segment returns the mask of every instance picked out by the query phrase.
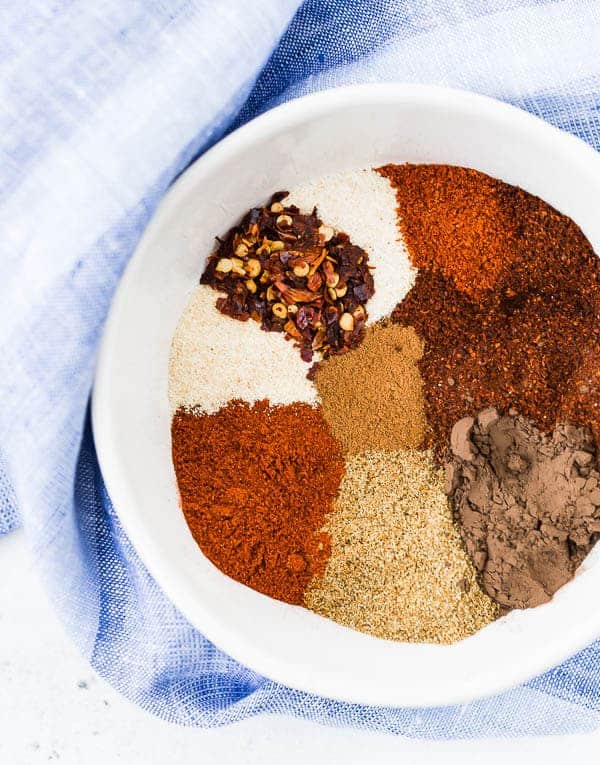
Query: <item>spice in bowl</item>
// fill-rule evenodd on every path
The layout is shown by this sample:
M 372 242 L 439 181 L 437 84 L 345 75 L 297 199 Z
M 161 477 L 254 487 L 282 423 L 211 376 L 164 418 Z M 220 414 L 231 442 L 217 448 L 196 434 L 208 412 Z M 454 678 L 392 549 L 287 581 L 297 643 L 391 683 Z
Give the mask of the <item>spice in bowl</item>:
M 265 401 L 251 405 L 238 400 L 209 415 L 182 410 L 175 414 L 172 424 L 173 460 L 184 514 L 194 536 L 206 556 L 223 571 L 233 578 L 279 600 L 300 604 L 309 581 L 323 570 L 330 549 L 329 536 L 321 528 L 336 496 L 344 467 L 340 450 L 318 410 L 304 403 L 272 407 Z
M 216 252 L 210 256 L 200 282 L 227 294 L 216 301 L 217 310 L 241 321 L 256 320 L 265 331 L 282 332 L 298 346 L 304 361 L 310 361 L 317 351 L 325 358 L 333 354 L 345 352 L 361 343 L 367 314 L 364 303 L 374 294 L 373 278 L 370 272 L 367 253 L 351 243 L 347 235 L 323 224 L 314 210 L 305 215 L 294 206 L 284 206 L 285 192 L 273 194 L 270 204 L 252 209 L 219 243 Z
M 416 642 L 451 643 L 466 637 L 496 619 L 498 607 L 481 589 L 475 569 L 464 548 L 444 491 L 444 473 L 433 464 L 430 452 L 410 451 L 366 452 L 349 459 L 333 513 L 328 516 L 325 528 L 331 535 L 331 554 L 322 576 L 314 579 L 304 599 L 308 607 L 344 625 L 386 639 Z
M 447 489 L 459 520 L 467 549 L 482 577 L 483 587 L 496 602 L 507 608 L 528 608 L 548 601 L 558 588 L 570 580 L 600 533 L 600 473 L 597 468 L 596 446 L 589 429 L 561 424 L 549 435 L 542 434 L 529 420 L 516 414 L 500 415 L 493 407 L 479 413 L 476 418 L 463 418 L 452 428 L 452 461 L 447 464 Z
M 388 165 L 377 170 L 346 170 L 274 195 L 267 204 L 254 207 L 218 243 L 174 335 L 169 371 L 173 460 L 185 519 L 202 552 L 224 573 L 255 590 L 379 638 L 443 644 L 465 639 L 511 609 L 536 607 L 571 579 L 600 536 L 600 261 L 577 224 L 535 196 L 471 169 L 437 165 Z
M 423 384 L 417 364 L 423 353 L 423 343 L 413 329 L 389 324 L 376 324 L 368 328 L 363 342 L 354 352 L 332 358 L 317 365 L 314 380 L 325 418 L 346 454 L 358 454 L 366 450 L 381 451 L 393 451 L 404 448 L 418 448 L 424 440 L 427 427 L 423 394 Z
M 489 269 L 481 281 L 476 260 L 469 256 L 453 264 L 454 276 L 432 256 L 420 269 L 413 287 L 393 313 L 392 320 L 414 327 L 425 343 L 425 351 L 418 363 L 424 385 L 425 410 L 431 430 L 427 442 L 440 452 L 446 450 L 454 422 L 493 405 L 504 413 L 513 408 L 536 423 L 546 433 L 565 418 L 559 416 L 565 397 L 572 397 L 572 381 L 588 349 L 600 347 L 600 260 L 577 225 L 535 196 L 474 171 L 468 171 L 471 184 L 465 188 L 461 176 L 442 174 L 446 184 L 439 188 L 440 180 L 435 172 L 427 176 L 435 188 L 429 192 L 429 215 L 444 216 L 449 195 L 471 224 L 487 213 L 479 208 L 483 201 L 495 198 L 492 208 L 515 221 L 508 267 L 495 269 L 496 281 L 492 283 Z M 481 260 L 489 263 L 498 253 L 495 229 L 483 228 L 477 241 Z M 400 225 L 404 229 L 410 210 L 403 191 L 398 193 Z M 413 171 L 420 176 L 422 166 L 402 166 L 401 178 L 404 183 Z M 472 183 L 478 179 L 485 186 L 486 195 L 471 197 Z M 455 279 L 472 283 L 470 290 L 460 289 Z M 395 170 L 385 169 L 392 179 L 398 178 Z M 447 187 L 457 181 L 460 185 L 450 193 Z

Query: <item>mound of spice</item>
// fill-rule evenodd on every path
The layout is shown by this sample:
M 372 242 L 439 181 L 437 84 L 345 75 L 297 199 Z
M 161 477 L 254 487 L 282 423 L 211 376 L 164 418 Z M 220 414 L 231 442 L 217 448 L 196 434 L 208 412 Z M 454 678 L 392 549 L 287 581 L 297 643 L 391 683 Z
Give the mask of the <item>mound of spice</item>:
M 266 398 L 273 404 L 289 404 L 299 401 L 311 404 L 317 404 L 316 390 L 307 377 L 306 366 L 290 343 L 276 341 L 272 335 L 262 332 L 255 322 L 234 322 L 215 309 L 214 292 L 207 285 L 197 285 L 179 321 L 172 341 L 169 363 L 169 396 L 172 414 L 182 407 L 211 414 L 236 397 L 252 403 Z
M 395 306 L 407 293 L 414 281 L 415 270 L 410 261 L 406 247 L 398 232 L 395 191 L 390 182 L 373 168 L 363 169 L 347 169 L 313 179 L 299 186 L 291 188 L 285 203 L 307 210 L 317 207 L 320 217 L 336 230 L 346 232 L 354 244 L 364 249 L 369 254 L 369 263 L 373 268 L 375 293 L 368 301 L 369 322 L 375 322 L 388 317 Z
M 515 241 L 520 223 L 517 207 L 520 190 L 472 169 L 447 165 L 406 164 L 381 167 L 379 172 L 390 180 L 396 189 L 400 227 L 413 264 L 419 269 L 438 270 L 461 291 L 476 299 L 493 289 L 501 273 L 507 271 L 517 251 Z
M 435 468 L 430 453 L 409 450 L 392 452 L 369 452 L 349 458 L 334 512 L 328 518 L 325 528 L 331 535 L 332 552 L 323 575 L 314 580 L 305 596 L 306 605 L 314 611 L 349 627 L 387 639 L 421 642 L 450 643 L 468 636 L 495 619 L 498 608 L 480 588 L 474 568 L 466 553 L 444 491 L 443 471 Z
M 464 246 L 466 255 L 451 265 L 436 262 L 441 253 L 432 249 L 427 260 L 409 246 L 410 255 L 422 266 L 411 291 L 394 311 L 393 320 L 414 327 L 425 343 L 425 352 L 418 365 L 424 382 L 425 409 L 432 433 L 425 443 L 435 445 L 438 451 L 445 451 L 454 422 L 492 405 L 507 412 L 512 406 L 547 432 L 557 423 L 565 390 L 574 390 L 573 380 L 588 348 L 600 346 L 600 261 L 577 225 L 541 200 L 521 190 L 470 171 L 470 184 L 465 188 L 461 174 L 448 173 L 445 167 L 433 166 L 428 170 L 430 213 L 444 219 L 448 197 L 458 206 L 455 215 L 464 215 L 463 224 L 456 229 L 457 247 Z M 477 252 L 465 249 L 473 239 L 466 234 L 480 217 L 485 221 L 491 209 L 503 219 L 511 216 L 517 225 L 499 249 L 497 230 L 485 225 L 478 233 Z M 501 256 L 508 268 L 493 268 L 496 280 L 491 291 L 492 277 L 482 279 L 476 263 L 481 259 L 490 261 Z M 596 420 L 583 422 L 599 433 L 598 411 L 571 403 L 571 409 Z M 477 179 L 485 186 L 486 193 L 472 196 L 468 193 Z M 486 208 L 491 187 L 497 190 L 492 207 Z M 405 180 L 416 169 L 407 165 L 400 176 Z M 450 193 L 447 187 L 456 181 L 461 183 Z M 418 216 L 412 236 L 418 237 Z M 402 222 L 404 211 L 401 202 L 399 210 Z
M 201 282 L 227 294 L 216 301 L 218 309 L 224 314 L 243 321 L 253 318 L 267 331 L 282 332 L 298 346 L 305 361 L 311 361 L 314 352 L 319 351 L 324 358 L 356 347 L 362 339 L 367 315 L 364 304 L 374 293 L 373 277 L 370 272 L 367 252 L 351 243 L 348 236 L 322 224 L 315 209 L 309 214 L 302 214 L 297 207 L 281 204 L 288 192 L 279 192 L 273 196 L 269 205 L 250 210 L 238 226 L 233 227 L 219 244 L 215 253 L 209 257 Z
M 480 412 L 476 419 L 465 418 L 457 422 L 452 432 L 453 460 L 447 466 L 448 484 L 447 488 L 462 526 L 462 532 L 468 551 L 481 574 L 484 589 L 495 601 L 508 608 L 524 608 L 536 606 L 549 600 L 556 590 L 572 578 L 577 568 L 600 535 L 600 474 L 596 467 L 596 446 L 588 429 L 565 425 L 558 426 L 550 436 L 543 435 L 529 420 L 517 415 L 500 416 L 494 408 Z
M 365 338 L 361 346 L 350 353 L 333 357 L 317 365 L 314 381 L 322 402 L 323 415 L 341 444 L 346 454 L 357 454 L 366 450 L 381 451 L 393 451 L 403 448 L 417 448 L 423 440 L 426 428 L 423 395 L 423 385 L 417 363 L 423 354 L 423 344 L 412 328 L 406 328 L 391 324 L 377 324 L 367 328 Z
M 252 405 L 234 400 L 214 414 L 198 414 L 182 409 L 172 419 L 172 455 L 183 511 L 193 536 L 206 556 L 224 573 L 264 594 L 294 604 L 301 604 L 303 594 L 310 580 L 323 571 L 330 552 L 329 536 L 321 530 L 327 513 L 332 509 L 344 469 L 340 449 L 318 410 L 304 403 L 272 407 L 265 400 Z

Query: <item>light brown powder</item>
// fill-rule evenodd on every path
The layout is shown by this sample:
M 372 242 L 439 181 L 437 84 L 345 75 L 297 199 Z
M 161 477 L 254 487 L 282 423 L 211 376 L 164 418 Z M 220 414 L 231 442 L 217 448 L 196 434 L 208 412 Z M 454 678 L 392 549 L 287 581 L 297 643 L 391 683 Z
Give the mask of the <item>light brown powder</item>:
M 323 413 L 335 436 L 339 439 L 346 454 L 352 455 L 367 450 L 388 451 L 419 446 L 424 438 L 426 423 L 424 411 L 423 386 L 417 364 L 423 353 L 423 343 L 411 327 L 378 324 L 368 328 L 362 345 L 350 353 L 333 357 L 319 365 L 315 377 L 315 383 L 322 401 Z
M 471 635 L 496 618 L 499 609 L 479 586 L 474 568 L 465 551 L 444 491 L 444 472 L 435 468 L 430 452 L 408 450 L 391 453 L 373 452 L 355 456 L 348 460 L 334 512 L 329 516 L 325 528 L 331 535 L 332 553 L 322 577 L 313 581 L 305 595 L 305 605 L 314 611 L 347 626 L 382 638 L 413 642 L 451 643 Z

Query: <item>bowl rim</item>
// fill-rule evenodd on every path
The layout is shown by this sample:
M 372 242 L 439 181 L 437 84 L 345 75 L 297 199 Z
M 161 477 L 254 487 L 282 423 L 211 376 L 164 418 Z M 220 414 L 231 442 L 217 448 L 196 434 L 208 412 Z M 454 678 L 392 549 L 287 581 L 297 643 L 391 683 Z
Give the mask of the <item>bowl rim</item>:
M 490 97 L 452 88 L 417 84 L 376 83 L 340 87 L 317 92 L 296 98 L 267 111 L 223 138 L 193 162 L 171 185 L 153 213 L 119 283 L 108 314 L 98 355 L 91 405 L 92 425 L 99 463 L 107 491 L 123 529 L 146 568 L 172 603 L 204 636 L 232 658 L 264 676 L 293 688 L 344 702 L 383 706 L 409 704 L 414 707 L 435 706 L 462 703 L 500 693 L 536 676 L 574 654 L 600 635 L 600 610 L 595 621 L 586 622 L 587 629 L 558 647 L 555 643 L 534 657 L 527 667 L 517 667 L 492 683 L 486 678 L 473 681 L 468 689 L 445 690 L 437 695 L 403 702 L 367 698 L 360 689 L 355 693 L 343 692 L 334 684 L 324 688 L 327 683 L 314 682 L 301 666 L 289 667 L 282 673 L 280 664 L 265 652 L 240 650 L 235 638 L 203 604 L 182 589 L 180 578 L 171 563 L 160 554 L 156 542 L 134 515 L 121 511 L 133 500 L 122 478 L 118 460 L 111 453 L 112 437 L 102 415 L 110 399 L 111 380 L 108 373 L 114 336 L 118 331 L 118 318 L 121 303 L 126 300 L 129 282 L 146 241 L 151 241 L 158 220 L 166 216 L 170 208 L 196 184 L 196 180 L 257 139 L 283 132 L 293 124 L 334 112 L 347 106 L 407 103 L 428 106 L 443 106 L 449 102 L 471 113 L 473 117 L 485 116 L 523 130 L 535 131 L 540 141 L 560 142 L 571 152 L 573 163 L 596 167 L 600 178 L 600 157 L 594 149 L 572 134 L 564 132 L 537 117 L 514 106 Z

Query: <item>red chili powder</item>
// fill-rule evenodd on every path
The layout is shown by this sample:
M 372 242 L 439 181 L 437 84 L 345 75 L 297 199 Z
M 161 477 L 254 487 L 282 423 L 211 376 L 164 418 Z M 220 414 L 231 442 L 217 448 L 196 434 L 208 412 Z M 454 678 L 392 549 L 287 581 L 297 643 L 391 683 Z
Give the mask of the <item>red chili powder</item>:
M 448 446 L 451 428 L 457 420 L 491 405 L 506 411 L 512 407 L 535 421 L 540 429 L 547 432 L 568 415 L 599 434 L 598 382 L 588 357 L 600 344 L 600 262 L 578 225 L 535 196 L 474 171 L 435 166 L 389 166 L 383 170 L 394 184 L 405 183 L 407 188 L 397 188 L 402 226 L 412 208 L 417 217 L 411 222 L 410 256 L 420 268 L 414 287 L 394 311 L 393 320 L 414 327 L 426 344 L 419 366 L 423 379 L 427 415 L 433 432 L 430 442 L 441 452 Z M 427 213 L 419 214 L 419 201 L 408 202 L 408 188 L 424 192 Z M 455 236 L 457 242 L 449 251 L 432 244 L 437 235 L 446 247 Z M 490 214 L 498 216 L 499 227 L 490 223 Z M 596 389 L 596 406 L 591 405 L 590 392 Z M 499 243 L 508 217 L 507 238 Z M 449 199 L 457 209 L 448 216 Z M 478 263 L 493 264 L 480 271 Z M 485 191 L 477 193 L 478 183 Z M 475 224 L 481 216 L 484 225 Z M 419 236 L 425 243 L 420 250 Z
M 501 273 L 507 269 L 517 254 L 515 243 L 519 222 L 514 213 L 519 190 L 475 170 L 447 165 L 405 164 L 381 167 L 379 172 L 391 181 L 395 188 L 398 202 L 399 224 L 413 263 L 418 269 L 438 270 L 447 278 L 452 280 L 458 290 L 477 300 L 494 287 Z
M 198 414 L 180 409 L 172 420 L 172 454 L 184 514 L 193 536 L 206 556 L 221 570 L 233 578 L 269 596 L 299 605 L 308 582 L 323 571 L 330 554 L 330 536 L 321 531 L 326 515 L 332 508 L 344 470 L 341 452 L 319 410 L 302 403 L 273 407 L 265 400 L 252 405 L 235 400 L 214 414 Z
M 563 394 L 558 419 L 590 427 L 596 440 L 596 444 L 600 444 L 600 345 L 594 343 L 584 350 L 582 361 L 574 374 L 568 389 Z

